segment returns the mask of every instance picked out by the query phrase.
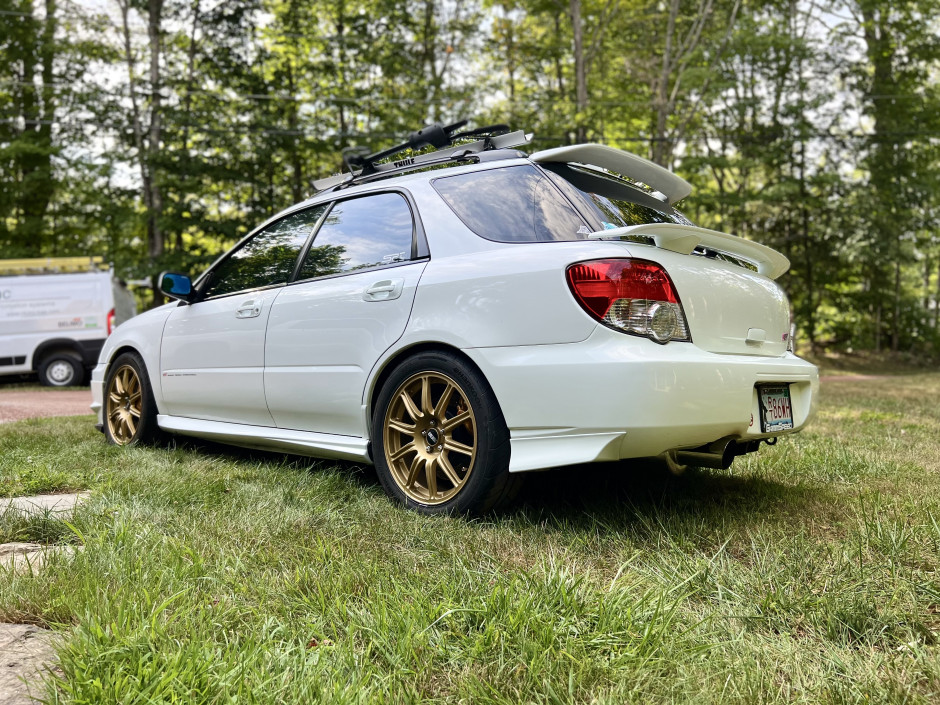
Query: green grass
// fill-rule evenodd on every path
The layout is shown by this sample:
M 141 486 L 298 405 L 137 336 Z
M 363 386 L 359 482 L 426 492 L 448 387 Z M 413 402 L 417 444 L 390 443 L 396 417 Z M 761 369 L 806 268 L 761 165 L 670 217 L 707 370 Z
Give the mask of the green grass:
M 0 517 L 3 540 L 34 540 L 83 545 L 85 549 L 53 560 L 39 576 L 0 577 L 0 620 L 41 624 L 63 633 L 61 680 L 49 680 L 48 700 L 82 703 L 206 702 L 446 702 L 450 703 L 797 702 L 815 703 L 936 702 L 940 694 L 940 374 L 923 374 L 886 379 L 827 383 L 813 428 L 722 471 L 692 471 L 678 478 L 645 464 L 581 467 L 532 475 L 515 509 L 485 520 L 419 517 L 389 504 L 369 469 L 192 444 L 156 449 L 107 447 L 88 417 L 24 422 L 0 427 L 0 491 L 4 494 L 82 489 L 94 492 L 69 525 L 51 518 Z

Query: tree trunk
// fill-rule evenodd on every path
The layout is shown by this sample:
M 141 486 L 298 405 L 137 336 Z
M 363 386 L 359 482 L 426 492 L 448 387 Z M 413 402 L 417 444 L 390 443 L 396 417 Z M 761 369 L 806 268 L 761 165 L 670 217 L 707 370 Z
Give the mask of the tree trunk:
M 27 40 L 29 46 L 23 46 L 23 63 L 21 115 L 24 127 L 23 138 L 28 147 L 17 155 L 15 160 L 21 181 L 17 201 L 20 218 L 13 236 L 25 245 L 29 254 L 39 256 L 43 254 L 46 229 L 45 217 L 55 192 L 52 170 L 52 123 L 56 107 L 54 79 L 56 12 L 56 0 L 45 0 L 46 17 L 40 33 L 33 32 L 38 24 L 32 16 L 24 19 L 31 25 Z M 37 58 L 39 63 L 42 100 L 38 99 L 35 73 Z
M 304 181 L 303 159 L 298 144 L 301 139 L 299 132 L 299 122 L 297 97 L 292 58 L 287 57 L 287 71 L 288 89 L 290 96 L 287 109 L 288 113 L 288 128 L 295 141 L 295 145 L 290 151 L 290 158 L 292 171 L 291 186 L 293 202 L 303 201 Z
M 586 119 L 586 113 L 588 102 L 588 96 L 581 11 L 581 0 L 570 0 L 570 12 L 573 30 L 573 44 L 575 68 L 576 94 L 576 142 L 585 142 L 587 138 Z
M 148 0 L 148 37 L 150 48 L 150 69 L 149 73 L 151 101 L 150 112 L 150 120 L 146 158 L 148 162 L 150 201 L 147 224 L 149 257 L 153 260 L 159 259 L 164 253 L 164 240 L 160 220 L 162 213 L 162 194 L 156 172 L 155 162 L 160 149 L 162 136 L 160 55 L 161 51 L 161 19 L 163 0 Z M 155 291 L 155 298 L 160 295 Z
M 937 278 L 937 284 L 936 293 L 934 299 L 934 317 L 933 324 L 934 334 L 936 335 L 940 334 L 940 257 L 938 257 Z
M 899 222 L 896 186 L 901 158 L 894 138 L 900 129 L 898 122 L 901 118 L 896 105 L 884 98 L 896 92 L 895 61 L 897 49 L 890 27 L 890 8 L 875 0 L 858 2 L 863 19 L 863 30 L 867 57 L 871 70 L 871 81 L 866 98 L 871 104 L 870 114 L 873 121 L 873 132 L 870 143 L 871 151 L 868 161 L 873 202 L 873 231 L 878 235 L 867 252 L 872 286 L 870 294 L 878 301 L 878 312 L 882 312 L 882 301 L 893 298 L 890 338 L 891 349 L 897 351 L 900 328 L 900 255 L 903 224 Z M 876 350 L 880 350 L 882 320 L 880 314 L 877 321 Z M 889 266 L 893 259 L 895 263 L 894 285 L 889 291 L 891 276 Z
M 189 142 L 190 114 L 195 67 L 196 47 L 196 36 L 200 18 L 200 0 L 193 0 L 192 10 L 193 16 L 192 26 L 187 51 L 187 61 L 186 78 L 184 86 L 185 92 L 183 99 L 183 108 L 182 157 L 184 165 L 180 181 L 185 184 L 192 164 Z M 182 252 L 184 248 L 183 233 L 183 228 L 179 228 L 175 235 L 175 247 L 178 252 Z

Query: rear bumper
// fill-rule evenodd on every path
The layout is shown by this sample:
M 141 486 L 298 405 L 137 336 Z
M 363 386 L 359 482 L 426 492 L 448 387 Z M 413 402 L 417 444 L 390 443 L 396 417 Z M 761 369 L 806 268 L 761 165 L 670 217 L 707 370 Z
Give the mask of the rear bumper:
M 789 434 L 802 429 L 814 414 L 818 389 L 818 371 L 813 365 L 790 354 L 778 357 L 713 354 L 687 343 L 658 344 L 600 327 L 587 340 L 574 344 L 465 349 L 487 377 L 499 401 L 511 433 L 511 472 L 594 461 L 653 456 L 675 448 L 693 448 L 727 437 L 750 440 Z M 760 434 L 756 383 L 790 383 L 794 422 L 793 431 Z

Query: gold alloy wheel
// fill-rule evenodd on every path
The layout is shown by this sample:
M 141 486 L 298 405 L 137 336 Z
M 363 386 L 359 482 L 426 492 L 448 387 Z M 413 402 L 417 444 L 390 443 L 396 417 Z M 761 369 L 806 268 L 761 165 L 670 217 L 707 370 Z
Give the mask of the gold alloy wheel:
M 123 365 L 113 375 L 107 391 L 105 402 L 106 419 L 112 439 L 119 445 L 126 445 L 132 442 L 136 433 L 140 421 L 142 410 L 142 397 L 141 382 L 137 372 L 131 365 Z
M 477 428 L 475 417 L 464 392 L 454 380 L 440 372 L 423 372 L 412 376 L 397 389 L 385 414 L 383 434 L 386 461 L 396 484 L 409 498 L 426 505 L 440 504 L 454 497 L 466 483 L 473 470 L 476 456 Z

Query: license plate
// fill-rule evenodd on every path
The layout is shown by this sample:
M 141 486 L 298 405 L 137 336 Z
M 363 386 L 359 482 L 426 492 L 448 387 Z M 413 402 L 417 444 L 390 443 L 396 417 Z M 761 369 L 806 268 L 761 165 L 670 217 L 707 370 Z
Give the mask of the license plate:
M 767 385 L 758 387 L 758 395 L 760 406 L 760 419 L 762 433 L 768 433 L 793 429 L 793 417 L 789 385 Z

